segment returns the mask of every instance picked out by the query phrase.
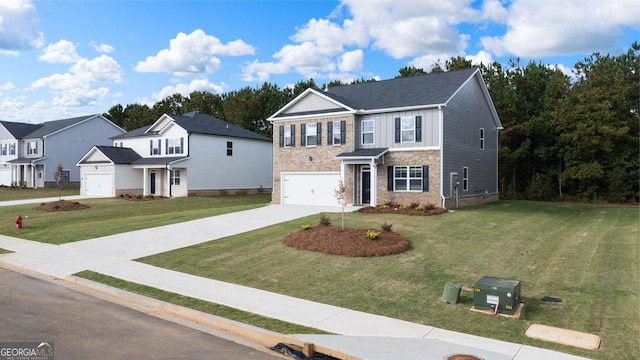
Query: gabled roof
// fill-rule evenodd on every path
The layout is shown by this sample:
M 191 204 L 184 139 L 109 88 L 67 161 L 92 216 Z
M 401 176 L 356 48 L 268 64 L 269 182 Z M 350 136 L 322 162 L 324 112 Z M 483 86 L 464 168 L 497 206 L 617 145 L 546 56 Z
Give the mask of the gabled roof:
M 129 164 L 141 158 L 141 156 L 131 148 L 118 147 L 108 146 L 95 146 L 95 150 L 96 149 L 101 152 L 115 164 Z
M 48 136 L 72 126 L 88 120 L 95 117 L 99 117 L 102 116 L 98 114 L 84 116 L 58 120 L 43 122 L 40 127 L 34 131 L 23 137 L 25 138 L 42 138 Z
M 174 120 L 172 121 L 190 133 L 213 135 L 251 139 L 265 141 L 271 141 L 273 139 L 216 118 L 209 115 L 193 111 L 183 115 L 165 115 Z M 158 131 L 148 132 L 155 124 L 133 130 L 125 134 L 119 135 L 112 138 L 113 139 L 127 138 L 143 136 L 158 135 Z
M 483 82 L 479 67 L 460 70 L 422 75 L 333 87 L 323 91 L 308 89 L 273 115 L 269 120 L 275 120 L 283 118 L 336 112 L 340 111 L 359 114 L 395 111 L 442 106 L 446 106 L 461 88 L 475 76 Z M 310 110 L 299 113 L 291 113 L 286 111 L 292 108 L 296 102 L 301 101 L 306 96 L 318 96 L 335 104 L 335 108 L 323 110 Z M 484 89 L 484 96 L 490 101 L 489 92 Z
M 4 121 L 0 121 L 0 125 L 2 125 L 15 139 L 19 139 L 24 137 L 37 129 L 43 125 L 39 124 L 34 124 L 15 122 Z

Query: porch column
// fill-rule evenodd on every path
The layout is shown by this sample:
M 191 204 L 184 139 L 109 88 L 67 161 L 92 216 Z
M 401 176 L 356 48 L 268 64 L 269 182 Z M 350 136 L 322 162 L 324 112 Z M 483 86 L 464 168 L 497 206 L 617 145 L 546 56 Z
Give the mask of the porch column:
M 370 166 L 371 171 L 370 192 L 370 206 L 375 207 L 377 206 L 377 165 L 374 160 L 372 160 Z
M 28 175 L 27 171 L 28 167 L 25 165 L 22 166 L 23 170 L 23 176 L 21 182 L 24 182 L 25 186 L 28 186 L 27 182 L 28 180 Z M 21 185 L 20 183 L 19 186 Z
M 345 183 L 346 185 L 345 176 L 345 170 L 346 166 L 343 159 L 342 161 L 341 159 L 340 170 L 340 178 L 344 185 Z
M 143 196 L 147 196 L 148 194 L 148 168 L 144 167 L 143 170 Z
M 165 191 L 165 197 L 169 197 L 168 198 L 172 197 L 171 186 L 171 179 L 172 169 L 168 168 L 166 170 L 166 179 L 165 184 L 166 182 Z

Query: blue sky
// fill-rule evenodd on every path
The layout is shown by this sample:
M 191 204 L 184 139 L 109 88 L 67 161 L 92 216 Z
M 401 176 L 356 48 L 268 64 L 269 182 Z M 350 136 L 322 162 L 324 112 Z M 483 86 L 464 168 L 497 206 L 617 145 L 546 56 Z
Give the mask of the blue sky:
M 312 77 L 319 85 L 337 79 L 347 82 L 360 78 L 393 78 L 401 67 L 413 65 L 429 70 L 438 60 L 442 63 L 454 56 L 462 56 L 478 63 L 500 62 L 506 65 L 510 58 L 520 58 L 521 65 L 533 61 L 556 66 L 569 74 L 575 62 L 594 52 L 618 55 L 640 38 L 640 7 L 636 0 L 566 0 L 562 2 L 539 0 L 424 0 L 206 1 L 64 1 L 0 0 L 0 120 L 35 123 L 108 111 L 115 104 L 151 104 L 175 93 L 187 95 L 194 91 L 227 92 L 247 86 L 256 87 L 266 81 L 284 87 Z

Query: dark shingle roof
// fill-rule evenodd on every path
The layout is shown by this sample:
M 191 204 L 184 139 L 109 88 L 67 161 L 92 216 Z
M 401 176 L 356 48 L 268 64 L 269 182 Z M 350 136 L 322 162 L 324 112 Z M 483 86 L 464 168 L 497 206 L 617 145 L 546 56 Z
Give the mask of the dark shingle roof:
M 30 133 L 36 130 L 43 125 L 39 124 L 31 124 L 25 123 L 4 121 L 0 121 L 0 122 L 5 128 L 14 138 L 19 139 L 24 137 Z
M 39 128 L 35 130 L 28 134 L 25 138 L 41 138 L 48 135 L 65 128 L 71 126 L 88 119 L 99 115 L 94 114 L 80 117 L 65 119 L 43 122 Z
M 129 164 L 141 158 L 142 157 L 131 148 L 118 147 L 108 146 L 96 146 L 97 149 L 110 159 L 113 163 L 118 164 Z
M 356 110 L 362 109 L 367 110 L 398 108 L 414 106 L 426 106 L 446 103 L 455 93 L 478 69 L 471 68 L 461 70 L 386 80 L 341 86 L 330 88 L 324 94 L 329 97 Z
M 216 118 L 209 115 L 197 112 L 192 112 L 182 115 L 169 115 L 180 127 L 184 128 L 187 132 L 192 133 L 244 138 L 265 141 L 272 141 L 272 139 L 262 135 Z M 148 134 L 144 133 L 154 124 L 133 130 L 125 134 L 114 137 L 112 139 L 126 138 L 150 135 L 156 135 L 156 133 Z
M 132 162 L 132 164 L 137 165 L 164 165 L 180 160 L 186 159 L 189 157 L 184 156 L 180 156 L 178 157 L 160 157 L 142 158 Z
M 365 157 L 372 157 L 377 158 L 387 152 L 389 148 L 372 148 L 368 149 L 360 149 L 350 152 L 343 152 L 335 157 L 343 158 L 356 157 L 360 158 Z

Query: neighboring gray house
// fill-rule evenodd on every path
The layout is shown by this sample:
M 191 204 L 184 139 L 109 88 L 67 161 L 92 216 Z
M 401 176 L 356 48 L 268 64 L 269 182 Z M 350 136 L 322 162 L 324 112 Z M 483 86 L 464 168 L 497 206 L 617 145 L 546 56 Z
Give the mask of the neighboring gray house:
M 113 197 L 125 194 L 153 195 L 169 197 L 180 197 L 197 194 L 221 194 L 271 192 L 272 183 L 272 142 L 270 138 L 201 113 L 193 112 L 183 115 L 163 115 L 155 123 L 112 138 L 112 146 L 94 146 L 77 163 L 81 170 L 81 195 Z
M 359 205 L 377 205 L 387 203 L 406 205 L 416 203 L 450 207 L 498 199 L 498 132 L 502 126 L 479 68 L 334 87 L 322 92 L 309 88 L 269 118 L 274 127 L 274 180 L 273 203 L 289 204 L 338 205 L 335 193 L 340 180 L 347 186 L 347 203 Z
M 62 165 L 65 186 L 78 186 L 80 182 L 80 175 L 79 170 L 75 165 L 78 159 L 93 145 L 104 145 L 111 144 L 111 137 L 125 133 L 125 131 L 104 117 L 98 114 L 46 122 L 39 124 L 33 124 L 10 122 L 4 121 L 0 122 L 0 185 L 9 186 L 23 186 L 35 188 L 47 186 L 57 186 L 55 175 L 58 164 Z

